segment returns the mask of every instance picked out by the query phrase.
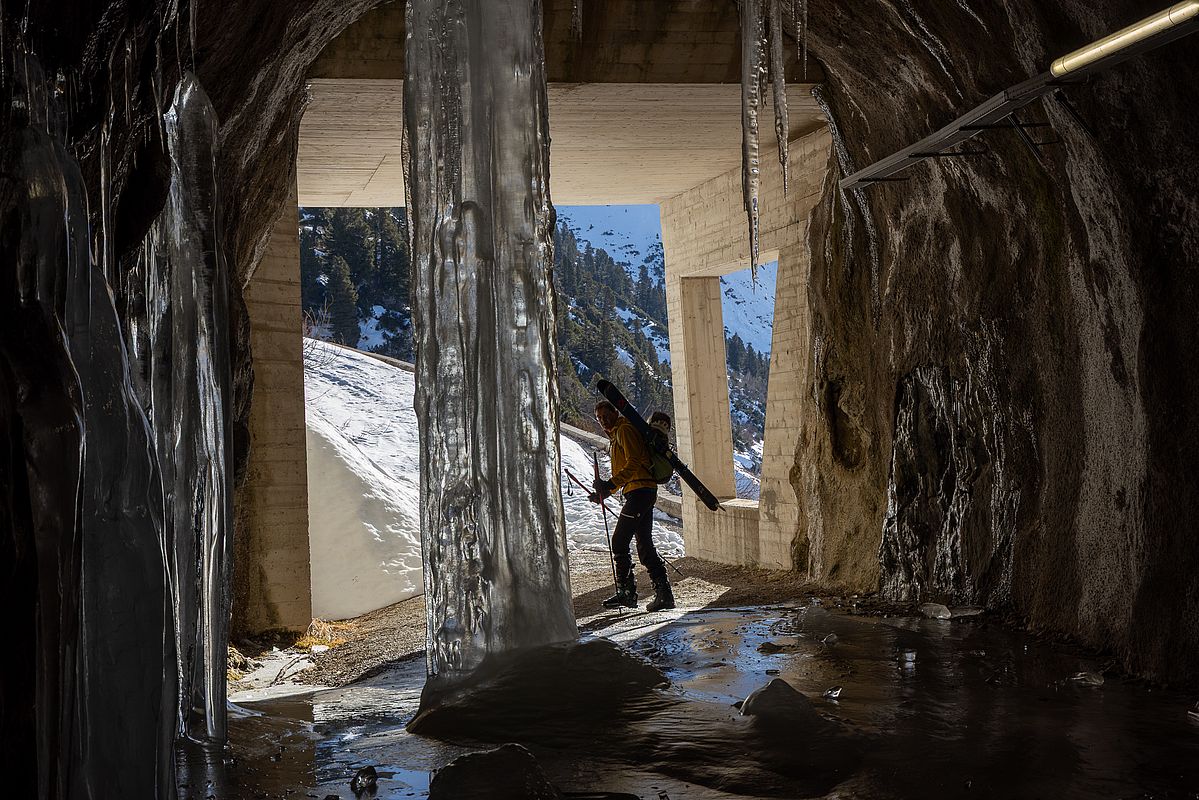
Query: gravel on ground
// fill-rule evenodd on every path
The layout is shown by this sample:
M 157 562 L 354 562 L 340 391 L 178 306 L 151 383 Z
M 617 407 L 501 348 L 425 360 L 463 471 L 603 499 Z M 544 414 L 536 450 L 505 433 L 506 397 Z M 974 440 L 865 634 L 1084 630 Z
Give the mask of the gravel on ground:
M 425 601 L 420 595 L 335 625 L 339 642 L 325 649 L 320 644 L 312 655 L 314 664 L 290 678 L 297 683 L 324 686 L 341 686 L 378 673 L 397 663 L 424 656 L 425 643 Z M 800 573 L 721 564 L 686 556 L 673 562 L 670 574 L 679 608 L 705 608 L 774 605 L 798 601 L 809 602 L 821 592 Z M 598 627 L 614 613 L 602 607 L 602 601 L 613 592 L 611 564 L 607 552 L 576 551 L 570 555 L 574 610 L 582 631 Z M 277 640 L 269 642 L 238 642 L 240 651 L 251 657 L 273 645 L 284 648 L 288 643 Z M 643 568 L 637 567 L 638 592 L 642 609 L 654 593 Z M 289 645 L 297 654 L 313 649 L 302 639 Z

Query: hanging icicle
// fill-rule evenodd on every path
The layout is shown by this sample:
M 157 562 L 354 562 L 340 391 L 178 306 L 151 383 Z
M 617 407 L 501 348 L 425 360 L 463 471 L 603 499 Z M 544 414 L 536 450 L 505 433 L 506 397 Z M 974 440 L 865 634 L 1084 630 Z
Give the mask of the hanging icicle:
M 766 79 L 769 74 L 774 84 L 775 125 L 785 189 L 788 181 L 787 156 L 787 140 L 789 129 L 786 99 L 785 70 L 781 0 L 741 0 L 742 63 L 743 185 L 744 202 L 749 222 L 751 268 L 755 276 L 759 250 L 759 203 L 761 170 L 759 137 L 760 131 L 760 116 Z
M 807 81 L 808 41 L 808 0 L 800 0 L 802 11 L 802 15 L 800 28 L 801 54 L 803 75 L 803 79 Z
M 572 13 L 572 24 L 571 28 L 573 36 L 577 40 L 581 40 L 582 36 L 582 27 L 583 23 L 582 14 L 582 8 L 583 0 L 573 0 Z
M 741 0 L 742 61 L 743 188 L 744 204 L 748 216 L 750 243 L 751 269 L 756 269 L 758 250 L 758 215 L 760 175 L 759 126 L 759 114 L 761 106 L 761 73 L 764 68 L 764 34 L 760 0 Z
M 784 195 L 789 191 L 789 166 L 788 145 L 789 123 L 786 88 L 784 34 L 781 0 L 767 0 L 769 13 L 770 76 L 772 80 L 775 117 L 775 127 L 779 161 L 782 170 Z

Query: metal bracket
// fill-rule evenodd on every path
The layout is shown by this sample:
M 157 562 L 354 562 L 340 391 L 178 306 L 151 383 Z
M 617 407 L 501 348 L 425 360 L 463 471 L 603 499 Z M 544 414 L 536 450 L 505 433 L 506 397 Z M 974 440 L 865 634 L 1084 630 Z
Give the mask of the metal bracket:
M 908 155 L 909 158 L 940 158 L 963 157 L 982 155 L 989 153 L 986 149 L 973 149 L 975 150 L 931 152 L 914 152 Z

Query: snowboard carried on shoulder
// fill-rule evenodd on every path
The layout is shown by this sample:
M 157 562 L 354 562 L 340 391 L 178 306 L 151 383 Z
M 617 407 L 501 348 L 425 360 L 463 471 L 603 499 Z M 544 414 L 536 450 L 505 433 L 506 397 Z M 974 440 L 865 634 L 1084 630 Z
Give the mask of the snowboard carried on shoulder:
M 664 437 L 658 436 L 636 409 L 611 382 L 602 379 L 597 382 L 597 389 L 603 397 L 613 404 L 616 408 L 657 452 L 668 461 L 683 482 L 692 489 L 704 505 L 711 510 L 715 511 L 720 509 L 719 501 L 663 441 Z

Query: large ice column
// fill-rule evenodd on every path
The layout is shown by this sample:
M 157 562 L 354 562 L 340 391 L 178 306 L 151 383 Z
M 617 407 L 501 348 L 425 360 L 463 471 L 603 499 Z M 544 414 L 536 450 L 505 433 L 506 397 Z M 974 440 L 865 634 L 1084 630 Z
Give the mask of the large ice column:
M 104 271 L 92 255 L 106 252 L 104 227 L 92 244 L 84 180 L 67 144 L 65 119 L 35 59 L 18 52 L 0 84 L 0 485 L 0 598 L 18 636 L 37 641 L 36 653 L 14 653 L 0 669 L 0 743 L 16 795 L 42 798 L 163 797 L 173 792 L 174 738 L 178 731 L 219 741 L 225 736 L 225 664 L 228 616 L 231 506 L 227 286 L 220 250 L 214 151 L 217 131 L 212 106 L 191 77 L 182 80 L 164 124 L 171 165 L 170 196 L 143 249 L 122 320 Z
M 166 205 L 148 235 L 136 272 L 136 312 L 129 336 L 136 359 L 142 401 L 152 424 L 157 455 L 162 465 L 162 484 L 167 524 L 167 564 L 171 577 L 176 651 L 178 656 L 180 734 L 222 742 L 225 736 L 225 689 L 231 570 L 231 429 L 228 416 L 231 377 L 228 335 L 227 275 L 220 250 L 215 157 L 217 126 L 211 103 L 193 75 L 182 77 L 164 121 L 171 168 L 171 183 Z
M 548 193 L 548 130 L 540 0 L 411 0 L 408 5 L 407 78 L 405 85 L 405 153 L 413 255 L 414 314 L 417 334 L 417 409 L 421 439 L 422 533 L 428 625 L 428 686 L 433 692 L 462 683 L 489 656 L 524 647 L 571 639 L 577 634 L 571 607 L 562 504 L 559 487 L 558 398 L 554 359 L 554 299 L 551 279 L 553 212 Z

